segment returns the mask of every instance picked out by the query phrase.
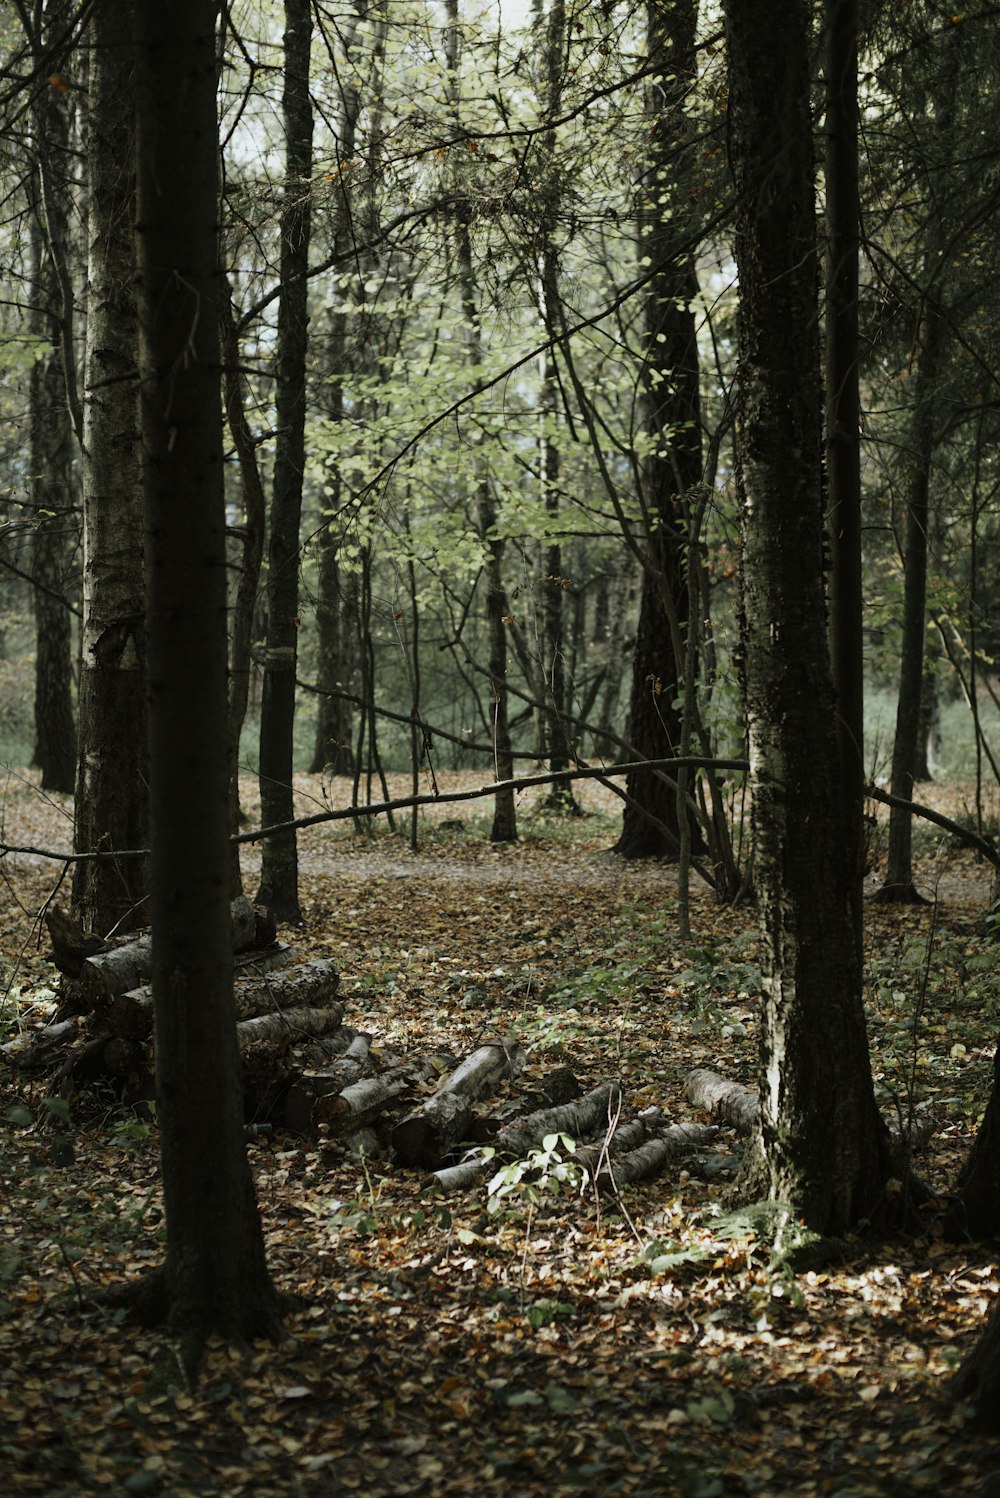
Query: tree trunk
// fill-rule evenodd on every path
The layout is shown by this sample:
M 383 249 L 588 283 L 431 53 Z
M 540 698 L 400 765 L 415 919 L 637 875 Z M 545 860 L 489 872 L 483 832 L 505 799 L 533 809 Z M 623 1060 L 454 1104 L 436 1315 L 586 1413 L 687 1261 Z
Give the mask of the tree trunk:
M 958 1241 L 993 1239 L 1000 1231 L 1000 1049 L 994 1057 L 992 1088 L 988 1104 L 971 1151 L 959 1177 L 953 1201 L 949 1205 L 947 1217 L 950 1233 Z
M 286 165 L 281 225 L 281 294 L 278 313 L 275 471 L 268 564 L 268 618 L 260 733 L 259 764 L 262 826 L 289 822 L 294 817 L 293 752 L 298 621 L 298 573 L 305 446 L 308 268 L 312 158 L 312 115 L 309 91 L 311 16 L 309 0 L 285 0 L 283 95 Z M 300 925 L 296 835 L 293 831 L 264 841 L 258 900 L 270 906 L 281 920 Z
M 960 1398 L 970 1401 L 973 1411 L 973 1424 L 980 1430 L 990 1435 L 1000 1434 L 1000 1300 L 994 1302 L 983 1332 L 961 1366 L 954 1382 L 953 1391 Z
M 330 517 L 315 538 L 319 556 L 316 604 L 317 653 L 316 681 L 321 694 L 317 700 L 316 731 L 310 773 L 354 774 L 353 715 L 350 705 L 336 694 L 350 688 L 351 674 L 350 630 L 346 628 L 346 588 L 338 558 L 340 538 Z M 334 188 L 338 194 L 332 232 L 334 255 L 348 253 L 354 232 L 351 173 L 345 168 L 355 155 L 357 121 L 363 99 L 359 73 L 355 71 L 357 34 L 363 0 L 356 0 L 354 15 L 341 25 L 345 72 L 338 79 L 340 107 L 337 153 L 342 168 Z M 325 357 L 329 377 L 325 385 L 324 416 L 337 428 L 344 416 L 344 378 L 349 366 L 346 312 L 333 308 L 328 311 Z M 336 514 L 344 492 L 338 464 L 331 473 L 331 490 L 323 507 Z
M 74 528 L 73 415 L 76 371 L 65 362 L 73 357 L 75 320 L 68 254 L 72 177 L 70 147 L 71 96 L 44 83 L 62 66 L 62 59 L 51 50 L 60 38 L 53 7 L 37 5 L 30 21 L 40 29 L 27 35 L 38 68 L 31 107 L 31 156 L 30 256 L 32 283 L 31 331 L 46 351 L 33 366 L 30 384 L 29 475 L 33 533 L 31 571 L 35 620 L 34 763 L 41 771 L 41 788 L 71 794 L 75 785 L 76 743 L 72 701 L 71 612 L 66 596 L 66 576 Z
M 166 1262 L 127 1291 L 133 1312 L 151 1322 L 165 1317 L 186 1369 L 196 1369 L 205 1340 L 212 1334 L 240 1342 L 280 1334 L 278 1299 L 270 1279 L 244 1139 L 240 1063 L 233 1009 L 229 901 L 227 706 L 227 603 L 219 323 L 225 289 L 219 263 L 218 134 L 216 112 L 216 0 L 146 0 L 136 8 L 138 240 L 142 382 L 143 486 L 148 534 L 148 613 L 151 759 L 153 970 L 157 1095 L 167 1233 Z
M 513 779 L 514 765 L 509 719 L 509 695 L 507 685 L 508 653 L 506 623 L 510 610 L 503 579 L 504 540 L 497 534 L 498 514 L 484 452 L 478 459 L 480 474 L 475 486 L 475 509 L 478 532 L 483 549 L 483 574 L 486 598 L 487 652 L 486 672 L 490 694 L 490 726 L 494 755 L 494 777 L 506 783 Z M 467 360 L 474 379 L 474 389 L 480 388 L 483 363 L 483 346 L 470 232 L 471 206 L 464 197 L 459 203 L 455 215 L 460 303 L 464 322 Z M 461 130 L 460 43 L 458 0 L 447 0 L 447 48 L 451 96 L 457 127 Z M 513 788 L 509 786 L 496 794 L 491 839 L 495 844 L 517 840 L 516 809 Z
M 944 228 L 942 219 L 933 212 L 941 164 L 932 169 L 928 185 L 932 199 L 924 258 L 927 287 L 919 302 L 915 335 L 916 357 L 909 439 L 907 446 L 909 468 L 907 477 L 902 636 L 897 711 L 891 771 L 891 794 L 903 802 L 911 802 L 918 756 L 925 640 L 931 479 L 939 416 L 939 376 L 945 348 L 947 316 L 940 299 Z M 890 816 L 886 874 L 876 899 L 893 903 L 920 903 L 922 899 L 915 887 L 912 869 L 912 817 L 902 806 L 893 806 Z M 963 26 L 951 27 L 944 71 L 933 98 L 935 130 L 939 145 L 947 146 L 953 130 L 959 77 Z
M 89 268 L 83 440 L 84 616 L 81 660 L 75 851 L 135 849 L 149 846 L 149 779 L 146 712 L 146 656 L 142 562 L 144 541 L 140 485 L 134 244 L 135 184 L 133 165 L 135 102 L 129 41 L 134 7 L 125 0 L 110 0 L 95 7 L 91 18 L 90 95 L 87 153 L 89 193 Z M 143 858 L 120 862 L 77 862 L 73 873 L 73 905 L 85 928 L 103 935 L 146 923 L 147 866 Z
M 830 607 L 831 674 L 836 698 L 837 747 L 844 802 L 845 861 L 856 871 L 851 894 L 854 941 L 863 953 L 864 774 L 864 662 L 862 616 L 862 501 L 861 480 L 858 297 L 860 215 L 858 175 L 858 50 L 859 0 L 825 0 L 826 153 L 825 158 L 827 245 L 825 293 L 826 341 L 825 345 L 827 502 L 831 560 Z
M 855 936 L 853 895 L 857 871 L 845 851 L 845 799 L 839 770 L 824 593 L 824 520 L 816 242 L 810 119 L 807 12 L 802 0 L 781 0 L 763 9 L 752 0 L 725 0 L 729 58 L 731 155 L 737 191 L 736 247 L 741 299 L 739 473 L 743 559 L 743 634 L 755 857 L 765 975 L 759 1066 L 761 1105 L 754 1146 L 748 1153 L 741 1184 L 746 1195 L 787 1202 L 818 1232 L 837 1233 L 880 1210 L 888 1165 L 886 1134 L 875 1105 L 861 993 L 861 960 Z
M 646 534 L 627 735 L 634 758 L 667 758 L 677 753 L 682 729 L 677 703 L 684 679 L 684 637 L 690 618 L 687 541 L 691 494 L 701 482 L 703 465 L 699 365 L 694 307 L 698 294 L 687 193 L 691 153 L 684 107 L 697 74 L 697 0 L 673 4 L 650 0 L 646 8 L 648 58 L 662 71 L 649 86 L 650 154 L 640 192 L 639 253 L 650 258 L 652 273 L 646 302 L 642 381 L 643 424 L 651 449 L 639 472 Z M 677 783 L 653 771 L 635 771 L 627 777 L 622 829 L 615 851 L 628 859 L 677 856 L 680 844 Z M 704 847 L 697 825 L 691 825 L 692 847 Z

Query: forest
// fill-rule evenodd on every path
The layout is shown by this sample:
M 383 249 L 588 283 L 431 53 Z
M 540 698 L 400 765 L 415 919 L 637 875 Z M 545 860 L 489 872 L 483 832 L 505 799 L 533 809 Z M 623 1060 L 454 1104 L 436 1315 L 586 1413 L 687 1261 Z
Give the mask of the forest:
M 13 0 L 0 11 L 0 954 L 0 1474 L 12 1493 L 431 1494 L 897 1495 L 1000 1491 L 1000 1016 L 999 328 L 994 233 L 1000 194 L 1000 15 L 918 0 L 172 0 Z

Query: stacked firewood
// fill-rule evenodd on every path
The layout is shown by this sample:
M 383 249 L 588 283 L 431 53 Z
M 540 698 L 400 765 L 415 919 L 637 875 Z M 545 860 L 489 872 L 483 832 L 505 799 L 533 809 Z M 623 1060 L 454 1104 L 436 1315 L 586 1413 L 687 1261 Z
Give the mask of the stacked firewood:
M 297 963 L 292 949 L 277 941 L 273 920 L 242 898 L 232 903 L 235 1019 L 243 1059 L 247 1124 L 320 1139 L 345 1152 L 385 1155 L 428 1176 L 442 1193 L 470 1188 L 506 1159 L 523 1159 L 549 1135 L 562 1133 L 576 1141 L 575 1157 L 601 1190 L 615 1190 L 625 1182 L 650 1178 L 674 1165 L 696 1169 L 717 1129 L 671 1122 L 657 1108 L 628 1112 L 620 1085 L 608 1079 L 586 1093 L 566 1067 L 527 1084 L 525 1051 L 503 1035 L 489 1038 L 461 1059 L 445 1054 L 402 1056 L 372 1049 L 371 1037 L 345 1023 L 336 965 L 326 958 Z M 54 1020 L 0 1047 L 0 1056 L 25 1079 L 37 1078 L 66 1098 L 97 1082 L 116 1085 L 123 1103 L 140 1106 L 154 1097 L 154 995 L 149 983 L 152 945 L 149 934 L 109 947 L 87 936 L 57 907 L 47 916 L 55 963 L 61 972 Z

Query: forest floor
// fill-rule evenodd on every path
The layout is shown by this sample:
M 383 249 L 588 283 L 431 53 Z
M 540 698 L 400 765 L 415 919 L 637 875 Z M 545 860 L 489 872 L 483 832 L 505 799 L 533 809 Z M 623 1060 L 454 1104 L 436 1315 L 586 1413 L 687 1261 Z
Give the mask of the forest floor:
M 54 1498 L 87 1493 L 173 1495 L 529 1495 L 882 1495 L 1000 1493 L 1000 1443 L 972 1436 L 948 1389 L 1000 1283 L 996 1245 L 945 1243 L 930 1212 L 919 1236 L 850 1240 L 837 1260 L 796 1274 L 747 1234 L 717 1238 L 725 1185 L 684 1172 L 623 1190 L 618 1202 L 569 1188 L 529 1203 L 513 1191 L 489 1214 L 485 1185 L 444 1201 L 387 1156 L 361 1162 L 332 1145 L 279 1134 L 250 1142 L 271 1268 L 280 1289 L 299 1298 L 282 1345 L 210 1349 L 199 1386 L 167 1396 L 150 1390 L 163 1339 L 128 1327 L 99 1308 L 97 1291 L 155 1264 L 163 1249 L 155 1132 L 102 1096 L 76 1100 L 71 1137 L 25 1122 L 25 1108 L 43 1120 L 42 1090 L 4 1071 L 0 1081 L 0 1488 Z M 675 868 L 625 864 L 609 853 L 617 823 L 606 792 L 586 789 L 587 816 L 559 821 L 525 796 L 517 846 L 490 847 L 482 802 L 423 817 L 417 853 L 380 821 L 369 838 L 327 824 L 302 835 L 303 931 L 288 936 L 304 958 L 329 955 L 339 964 L 346 1019 L 388 1051 L 465 1053 L 501 1032 L 530 1053 L 516 1088 L 528 1087 L 555 1064 L 569 1065 L 584 1088 L 620 1075 L 630 1105 L 660 1104 L 674 1119 L 699 1121 L 683 1097 L 687 1070 L 706 1065 L 752 1085 L 760 979 L 753 909 L 722 907 L 704 887 L 692 892 L 692 939 L 677 935 Z M 995 949 L 982 925 L 990 894 L 986 869 L 967 853 L 924 830 L 918 835 L 920 883 L 937 905 L 868 908 L 867 996 L 875 1077 L 884 1110 L 929 1109 L 936 1127 L 916 1166 L 939 1192 L 955 1180 L 988 1094 L 1000 1001 Z M 8 979 L 3 1029 L 27 1023 L 55 980 L 37 918 L 63 867 L 40 857 L 7 857 L 0 948 Z M 64 850 L 71 832 L 66 803 L 40 795 L 28 776 L 1 784 L 4 842 Z M 346 801 L 346 786 L 301 777 L 300 811 Z M 955 816 L 967 791 L 926 787 L 923 798 Z M 737 1144 L 724 1129 L 719 1154 Z

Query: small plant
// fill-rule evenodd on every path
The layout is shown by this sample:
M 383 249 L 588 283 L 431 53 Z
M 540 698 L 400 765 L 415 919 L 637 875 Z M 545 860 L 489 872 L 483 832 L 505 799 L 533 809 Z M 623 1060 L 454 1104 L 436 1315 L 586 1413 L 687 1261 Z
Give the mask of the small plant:
M 543 1197 L 557 1194 L 567 1189 L 583 1191 L 590 1176 L 584 1166 L 571 1158 L 577 1147 L 571 1136 L 559 1133 L 545 1136 L 540 1147 L 529 1150 L 527 1157 L 502 1167 L 488 1183 L 487 1212 L 494 1216 L 516 1204 L 520 1207 L 534 1208 Z

